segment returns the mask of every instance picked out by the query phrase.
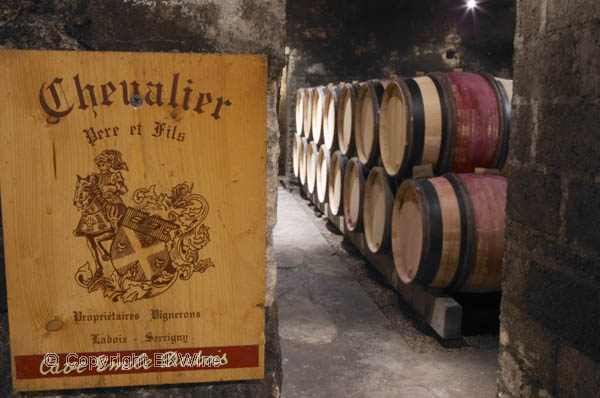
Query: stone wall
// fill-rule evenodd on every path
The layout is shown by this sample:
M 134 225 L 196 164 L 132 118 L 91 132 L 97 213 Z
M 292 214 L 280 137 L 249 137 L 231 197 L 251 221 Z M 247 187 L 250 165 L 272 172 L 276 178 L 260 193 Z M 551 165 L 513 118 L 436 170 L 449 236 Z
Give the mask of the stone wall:
M 502 0 L 481 2 L 481 8 L 474 13 L 467 11 L 462 0 L 375 0 L 365 1 L 321 0 L 305 0 L 287 3 L 287 60 L 286 105 L 280 108 L 280 112 L 285 114 L 287 132 L 282 128 L 282 134 L 287 133 L 281 147 L 280 173 L 292 177 L 291 158 L 292 139 L 295 132 L 295 108 L 297 88 L 348 81 L 387 77 L 391 74 L 401 75 L 411 75 L 417 72 L 450 71 L 454 68 L 462 68 L 466 71 L 485 71 L 509 79 L 512 75 L 513 42 L 515 26 L 515 13 L 514 0 Z
M 517 31 L 515 40 L 513 118 L 510 146 L 504 271 L 501 313 L 499 393 L 501 397 L 596 397 L 600 388 L 600 253 L 600 148 L 599 142 L 600 120 L 600 2 L 593 0 L 519 0 L 517 14 Z
M 267 260 L 266 320 L 267 336 L 265 382 L 226 383 L 218 385 L 138 388 L 123 390 L 88 391 L 84 396 L 151 396 L 156 397 L 201 395 L 206 397 L 279 396 L 281 378 L 276 306 L 273 305 L 276 279 L 276 267 L 272 245 L 272 230 L 276 222 L 277 176 L 279 149 L 279 131 L 276 108 L 281 73 L 284 65 L 285 21 L 285 0 L 266 0 L 258 2 L 250 0 L 3 0 L 0 4 L 0 49 L 43 49 L 123 51 L 205 52 L 262 54 L 268 57 L 268 95 L 267 224 L 266 248 Z M 5 396 L 11 392 L 9 355 L 3 256 L 0 252 L 0 355 L 0 395 Z

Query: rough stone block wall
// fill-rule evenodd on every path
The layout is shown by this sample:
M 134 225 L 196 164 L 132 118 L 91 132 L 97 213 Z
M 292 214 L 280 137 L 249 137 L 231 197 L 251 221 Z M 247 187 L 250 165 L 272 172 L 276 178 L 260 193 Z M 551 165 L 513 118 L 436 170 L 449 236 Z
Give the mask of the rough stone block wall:
M 598 142 L 600 121 L 600 2 L 593 0 L 519 0 L 517 8 L 517 27 L 515 41 L 513 114 L 510 148 L 502 305 L 501 309 L 499 397 L 597 397 L 600 389 L 600 251 L 600 149 Z
M 466 71 L 485 71 L 504 78 L 512 78 L 513 41 L 515 28 L 515 11 L 514 0 L 490 1 L 480 2 L 480 9 L 473 13 L 467 10 L 463 0 L 430 0 L 424 1 L 402 0 L 349 1 L 339 0 L 287 1 L 287 50 L 286 106 L 279 111 L 285 113 L 287 129 L 286 141 L 282 140 L 282 165 L 286 166 L 286 176 L 293 176 L 291 151 L 293 136 L 296 132 L 295 121 L 296 92 L 298 88 L 355 80 L 362 81 L 374 78 L 386 78 L 393 74 L 400 76 L 412 75 L 416 72 L 450 71 L 454 68 L 462 68 Z
M 279 131 L 276 108 L 280 80 L 285 58 L 285 0 L 119 0 L 1 0 L 0 5 L 0 49 L 90 50 L 111 51 L 135 51 L 244 53 L 266 55 L 268 60 L 267 168 L 266 305 L 266 365 L 264 382 L 225 383 L 214 385 L 197 385 L 118 389 L 50 394 L 54 396 L 122 396 L 183 397 L 192 396 L 215 397 L 251 397 L 278 396 L 281 384 L 280 354 L 275 298 L 276 267 L 272 243 L 272 230 L 276 224 L 277 180 L 279 149 Z M 0 246 L 0 396 L 11 395 L 10 368 L 3 246 Z

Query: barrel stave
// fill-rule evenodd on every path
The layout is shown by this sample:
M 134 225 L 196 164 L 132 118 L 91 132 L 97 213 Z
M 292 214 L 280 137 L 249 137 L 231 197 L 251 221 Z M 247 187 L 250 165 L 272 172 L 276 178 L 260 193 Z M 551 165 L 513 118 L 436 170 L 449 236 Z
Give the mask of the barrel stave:
M 360 90 L 357 99 L 355 123 L 355 138 L 356 154 L 362 164 L 367 167 L 372 167 L 377 163 L 379 156 L 379 114 L 381 102 L 384 90 L 382 83 L 377 80 L 370 80 L 363 85 Z
M 364 194 L 365 177 L 368 171 L 364 169 L 356 156 L 349 160 L 345 171 L 343 185 L 343 203 L 345 224 L 347 229 L 351 231 L 358 231 L 362 230 L 363 222 L 362 217 Z
M 337 129 L 338 131 L 337 112 L 342 89 L 340 85 L 328 87 L 325 99 L 323 127 L 323 141 L 327 148 L 334 152 L 338 147 L 338 136 Z
M 390 180 L 382 167 L 374 167 L 370 172 L 365 183 L 365 189 L 363 207 L 363 220 L 365 236 L 369 250 L 373 253 L 379 253 L 386 252 L 390 246 L 391 217 L 394 198 L 393 193 L 394 187 L 394 182 Z
M 301 143 L 301 139 L 300 135 L 296 134 L 295 133 L 293 141 L 292 154 L 293 172 L 295 177 L 299 177 L 299 154 Z
M 306 167 L 307 175 L 306 179 L 307 183 L 307 189 L 310 194 L 314 193 L 316 185 L 316 176 L 317 164 L 318 148 L 315 142 L 311 141 L 308 145 L 308 148 L 306 154 L 306 159 L 307 165 Z
M 300 145 L 298 157 L 299 163 L 299 176 L 300 182 L 302 186 L 306 186 L 307 168 L 307 160 L 308 142 L 306 137 L 302 137 Z
M 317 193 L 317 198 L 321 204 L 327 203 L 328 197 L 328 185 L 330 162 L 330 153 L 325 145 L 321 145 L 319 149 L 317 160 L 317 179 L 316 183 Z
M 325 99 L 327 88 L 323 86 L 320 86 L 315 88 L 312 99 L 312 119 L 311 124 L 312 134 L 312 138 L 315 143 L 319 145 L 323 143 L 323 131 L 324 109 Z
M 312 121 L 312 107 L 313 97 L 315 88 L 306 88 L 305 91 L 303 106 L 303 136 L 310 140 L 312 137 L 311 129 Z
M 339 148 L 343 155 L 350 157 L 355 154 L 355 123 L 356 101 L 360 88 L 360 84 L 343 84 L 337 111 L 337 132 Z
M 343 186 L 344 174 L 348 160 L 339 150 L 331 154 L 330 167 L 330 172 L 328 182 L 328 197 L 329 209 L 334 216 L 343 215 Z
M 296 100 L 295 117 L 296 133 L 301 136 L 303 135 L 303 110 L 305 90 L 304 88 L 299 88 L 297 91 Z

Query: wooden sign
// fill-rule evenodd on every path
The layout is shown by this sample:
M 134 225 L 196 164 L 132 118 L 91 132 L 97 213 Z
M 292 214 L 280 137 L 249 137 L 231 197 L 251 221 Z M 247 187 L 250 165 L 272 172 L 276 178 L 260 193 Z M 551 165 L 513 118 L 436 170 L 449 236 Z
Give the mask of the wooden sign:
M 2 51 L 0 55 L 0 176 L 8 298 L 13 387 L 17 390 L 36 390 L 215 381 L 263 378 L 264 368 L 265 220 L 266 188 L 266 59 L 262 56 L 137 53 Z

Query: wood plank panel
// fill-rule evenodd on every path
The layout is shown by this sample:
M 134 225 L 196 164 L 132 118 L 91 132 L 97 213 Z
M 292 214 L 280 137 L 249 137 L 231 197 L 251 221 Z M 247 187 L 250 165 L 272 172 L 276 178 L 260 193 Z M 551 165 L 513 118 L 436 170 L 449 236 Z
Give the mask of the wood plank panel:
M 237 55 L 17 51 L 0 52 L 0 121 L 0 168 L 13 384 L 16 390 L 66 389 L 70 388 L 195 382 L 263 378 L 264 366 L 264 326 L 266 159 L 266 60 L 263 56 Z M 159 368 L 155 363 L 147 368 L 85 371 L 66 367 L 64 354 L 58 366 L 41 360 L 46 353 L 102 355 L 148 353 L 149 357 L 166 350 L 182 354 L 204 352 L 193 366 Z

